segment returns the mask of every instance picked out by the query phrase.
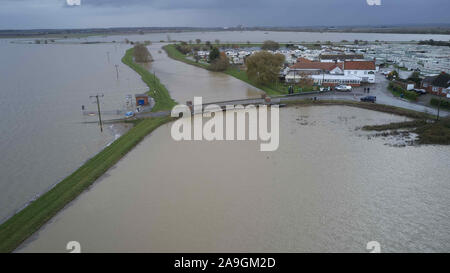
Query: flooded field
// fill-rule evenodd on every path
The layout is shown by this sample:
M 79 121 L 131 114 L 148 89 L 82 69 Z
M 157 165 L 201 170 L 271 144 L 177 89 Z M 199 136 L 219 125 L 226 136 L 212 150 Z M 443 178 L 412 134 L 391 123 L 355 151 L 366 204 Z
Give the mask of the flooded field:
M 259 142 L 242 141 L 226 142 L 175 142 L 170 137 L 170 123 L 157 129 L 98 181 L 19 248 L 19 252 L 65 252 L 67 241 L 79 241 L 83 252 L 138 252 L 292 252 L 321 251 L 330 252 L 345 251 L 366 252 L 367 241 L 379 241 L 383 252 L 419 252 L 450 251 L 450 206 L 447 164 L 450 158 L 450 148 L 446 146 L 392 147 L 381 138 L 367 138 L 371 134 L 355 129 L 359 126 L 406 120 L 402 117 L 372 111 L 342 106 L 287 107 L 280 110 L 280 146 L 276 152 L 259 152 Z
M 18 43 L 13 43 L 9 40 L 0 40 L 0 112 L 4 115 L 0 121 L 1 134 L 0 149 L 2 153 L 0 160 L 0 223 L 29 202 L 71 173 L 83 163 L 113 141 L 129 128 L 122 125 L 106 125 L 103 134 L 96 123 L 84 123 L 98 120 L 97 116 L 90 117 L 82 114 L 81 108 L 83 104 L 86 110 L 96 112 L 97 107 L 90 95 L 105 94 L 101 99 L 101 111 L 110 112 L 126 109 L 126 96 L 147 91 L 147 87 L 136 73 L 120 61 L 129 45 L 121 44 L 28 44 L 25 39 Z M 157 53 L 162 44 L 153 45 L 151 50 L 156 60 L 149 67 L 168 87 L 175 99 L 184 103 L 195 95 L 204 97 L 204 101 L 213 101 L 260 96 L 260 91 L 232 77 L 218 73 L 214 73 L 169 59 L 165 53 Z M 124 116 L 104 114 L 103 119 L 112 119 Z M 119 68 L 117 77 L 116 64 Z
M 2 115 L 0 122 L 1 135 L 0 148 L 2 155 L 0 159 L 0 222 L 22 207 L 30 200 L 67 176 L 83 163 L 121 135 L 127 128 L 120 126 L 106 125 L 103 134 L 96 123 L 88 124 L 83 122 L 98 120 L 97 116 L 90 117 L 82 114 L 82 104 L 88 111 L 96 111 L 97 107 L 90 95 L 105 94 L 101 101 L 101 107 L 103 111 L 123 109 L 125 105 L 125 96 L 136 90 L 143 90 L 147 89 L 136 73 L 120 62 L 128 46 L 107 44 L 97 45 L 47 45 L 13 44 L 6 40 L 0 40 L 0 111 Z M 104 119 L 114 118 L 116 115 L 103 115 Z M 115 65 L 119 68 L 119 79 L 117 79 Z

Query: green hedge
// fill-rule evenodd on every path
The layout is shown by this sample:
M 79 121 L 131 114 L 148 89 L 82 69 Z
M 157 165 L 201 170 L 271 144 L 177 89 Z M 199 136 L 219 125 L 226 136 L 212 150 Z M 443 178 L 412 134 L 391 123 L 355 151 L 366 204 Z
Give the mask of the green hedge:
M 416 92 L 412 91 L 408 91 L 397 84 L 390 82 L 388 88 L 395 96 L 400 97 L 403 93 L 403 97 L 411 101 L 417 101 L 418 94 Z
M 440 107 L 444 109 L 449 109 L 450 111 L 450 101 L 445 99 L 441 99 L 441 102 Z M 439 99 L 435 98 L 431 98 L 430 100 L 430 104 L 437 107 L 439 104 Z

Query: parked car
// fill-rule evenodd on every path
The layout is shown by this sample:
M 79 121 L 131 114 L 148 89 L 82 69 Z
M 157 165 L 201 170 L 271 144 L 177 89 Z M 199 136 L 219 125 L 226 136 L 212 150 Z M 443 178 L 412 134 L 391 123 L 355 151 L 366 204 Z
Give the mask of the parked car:
M 426 90 L 422 89 L 413 89 L 412 91 L 416 92 L 417 94 L 422 95 L 427 93 Z
M 352 89 L 352 87 L 347 85 L 339 85 L 335 87 L 335 90 L 338 91 L 346 91 L 350 92 Z
M 131 117 L 135 116 L 135 113 L 133 111 L 129 111 L 125 113 L 125 117 L 127 118 L 131 118 Z
M 363 97 L 359 100 L 362 102 L 370 102 L 375 103 L 376 101 L 376 96 L 367 96 Z

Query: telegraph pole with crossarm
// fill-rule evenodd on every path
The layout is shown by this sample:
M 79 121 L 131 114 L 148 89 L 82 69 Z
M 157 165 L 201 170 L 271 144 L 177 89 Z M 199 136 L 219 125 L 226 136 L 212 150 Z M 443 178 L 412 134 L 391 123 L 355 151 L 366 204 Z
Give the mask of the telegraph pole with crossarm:
M 97 105 L 99 120 L 99 121 L 101 132 L 103 132 L 102 120 L 101 118 L 100 103 L 99 99 L 100 97 L 104 97 L 104 95 L 102 94 L 100 95 L 98 94 L 94 96 L 90 96 L 90 98 L 94 98 L 95 96 Z

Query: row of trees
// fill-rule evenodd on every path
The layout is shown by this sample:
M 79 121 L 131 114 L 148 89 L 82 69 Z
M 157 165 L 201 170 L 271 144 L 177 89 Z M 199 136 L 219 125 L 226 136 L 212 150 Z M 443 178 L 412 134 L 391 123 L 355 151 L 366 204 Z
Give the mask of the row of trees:
M 259 84 L 266 85 L 271 85 L 278 81 L 279 72 L 283 67 L 285 59 L 285 56 L 281 54 L 273 54 L 267 51 L 277 51 L 280 47 L 279 43 L 269 40 L 264 42 L 261 48 L 263 51 L 258 52 L 246 58 L 245 62 L 249 79 Z M 203 47 L 200 39 L 196 39 L 196 45 L 192 45 L 192 41 L 186 42 L 182 42 L 176 45 L 177 50 L 184 54 L 188 54 L 194 51 L 194 58 L 197 62 L 200 58 L 195 52 L 199 50 L 204 50 L 208 48 L 210 49 L 208 62 L 210 63 L 209 69 L 213 71 L 224 71 L 228 69 L 230 65 L 228 58 L 224 52 L 220 52 L 218 47 L 220 44 L 220 40 L 216 40 L 215 42 L 217 46 L 213 46 L 208 40 Z
M 435 41 L 432 39 L 429 40 L 421 41 L 420 40 L 418 44 L 423 45 L 441 46 L 450 46 L 450 41 Z

